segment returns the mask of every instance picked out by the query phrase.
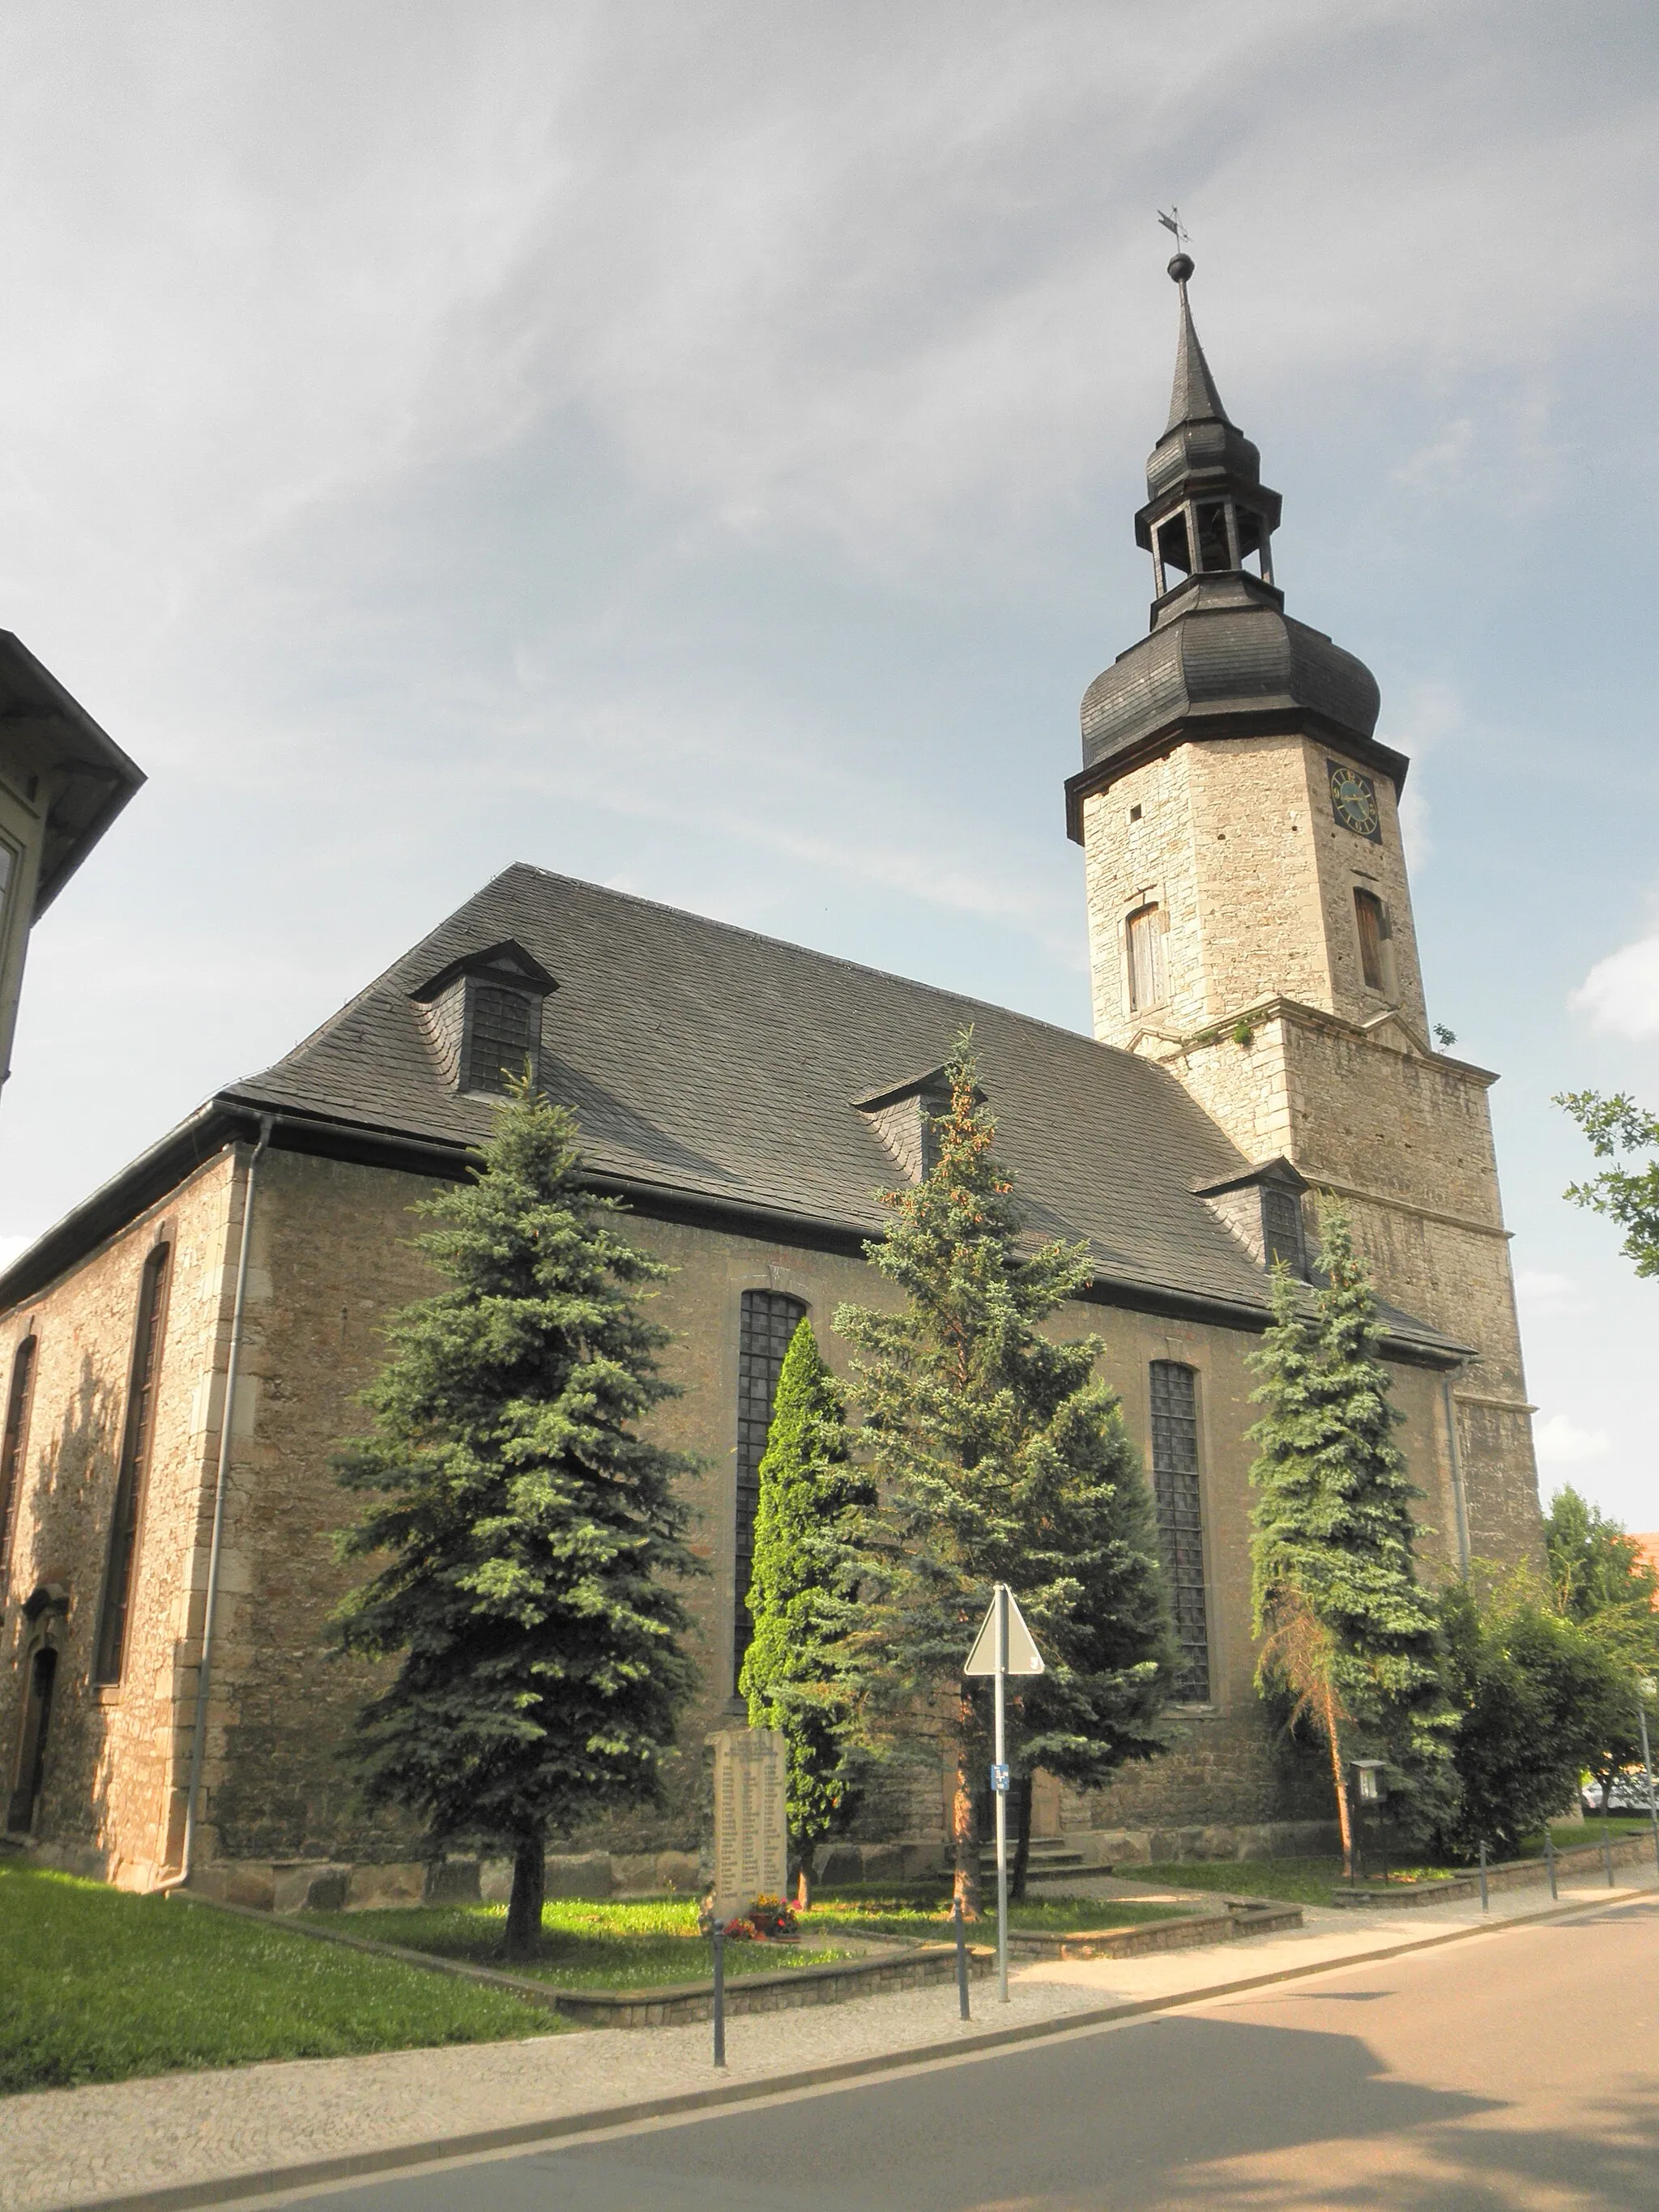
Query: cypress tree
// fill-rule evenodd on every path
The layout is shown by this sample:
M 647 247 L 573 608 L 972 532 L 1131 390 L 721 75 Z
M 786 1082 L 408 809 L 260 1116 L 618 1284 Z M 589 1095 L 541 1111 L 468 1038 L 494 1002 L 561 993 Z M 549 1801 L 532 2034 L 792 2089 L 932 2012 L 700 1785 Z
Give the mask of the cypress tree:
M 931 1125 L 937 1161 L 916 1186 L 886 1195 L 893 1225 L 866 1253 L 903 1301 L 893 1313 L 845 1305 L 835 1323 L 853 1346 L 865 1414 L 860 1446 L 881 1499 L 864 1517 L 866 1600 L 845 1648 L 862 1739 L 881 1752 L 943 1758 L 953 1778 L 951 1826 L 956 1889 L 969 1917 L 978 1911 L 977 1789 L 988 1757 L 988 1699 L 964 1682 L 962 1666 L 997 1580 L 1010 1584 L 1049 1667 L 1036 1687 L 1019 1684 L 1029 1749 L 1064 1770 L 1096 1781 L 1123 1758 L 1146 1756 L 1158 1745 L 1152 1721 L 1167 1691 L 1167 1632 L 1147 1496 L 1112 1392 L 1095 1376 L 1100 1340 L 1054 1342 L 1039 1325 L 1086 1285 L 1091 1272 L 1086 1246 L 1056 1243 L 1026 1249 L 1012 1181 L 994 1156 L 995 1121 L 978 1089 L 970 1034 L 959 1038 L 948 1066 L 950 1106 Z
M 1308 1311 L 1302 1291 L 1282 1264 L 1273 1271 L 1273 1323 L 1251 1362 L 1264 1379 L 1255 1397 L 1267 1409 L 1255 1429 L 1252 1551 L 1255 1630 L 1264 1638 L 1257 1677 L 1263 1688 L 1289 1692 L 1295 1717 L 1310 1722 L 1330 1758 L 1346 1872 L 1353 1866 L 1344 1761 L 1358 1754 L 1384 1757 L 1410 1826 L 1420 1832 L 1447 1825 L 1456 1800 L 1450 1749 L 1457 1722 L 1442 1685 L 1443 1661 L 1433 1599 L 1416 1582 L 1411 1501 L 1421 1497 L 1392 1437 L 1401 1415 L 1389 1403 L 1389 1376 L 1376 1354 L 1380 1334 L 1376 1301 L 1340 1208 L 1322 1207 L 1322 1284 Z
M 435 1846 L 463 1836 L 510 1851 L 514 1865 L 505 1948 L 522 1957 L 539 1942 L 546 1841 L 607 1808 L 653 1801 L 693 1672 L 678 1644 L 687 1615 L 670 1582 L 697 1570 L 672 1485 L 690 1462 L 642 1439 L 637 1424 L 673 1391 L 655 1366 L 668 1335 L 640 1311 L 639 1295 L 670 1271 L 623 1239 L 617 1205 L 583 1188 L 574 1119 L 526 1083 L 514 1086 L 471 1177 L 416 1207 L 434 1224 L 415 1241 L 447 1284 L 392 1321 L 389 1358 L 367 1398 L 374 1428 L 337 1455 L 339 1479 L 370 1501 L 339 1542 L 343 1558 L 385 1561 L 340 1608 L 338 1631 L 345 1651 L 398 1662 L 392 1681 L 360 1712 L 353 1748 L 368 1802 L 398 1804 L 424 1815 Z
M 857 1510 L 874 1503 L 869 1479 L 851 1462 L 843 1395 L 821 1354 L 809 1320 L 801 1319 L 781 1369 L 766 1449 L 761 1463 L 751 1587 L 747 1598 L 755 1628 L 739 1680 L 752 1725 L 780 1729 L 787 1741 L 787 1821 L 799 1860 L 799 1905 L 808 1905 L 817 1844 L 848 1817 L 854 1803 L 839 1647 L 854 1615 L 860 1560 L 852 1532 Z

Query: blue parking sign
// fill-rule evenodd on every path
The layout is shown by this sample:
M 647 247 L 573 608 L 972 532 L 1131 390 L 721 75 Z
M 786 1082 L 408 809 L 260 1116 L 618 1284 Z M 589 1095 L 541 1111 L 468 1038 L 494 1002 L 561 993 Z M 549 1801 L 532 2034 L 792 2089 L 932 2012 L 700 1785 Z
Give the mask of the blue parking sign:
M 1009 1793 L 1010 1781 L 1010 1768 L 1007 1763 L 994 1763 L 991 1767 L 991 1787 L 994 1793 L 1005 1796 Z

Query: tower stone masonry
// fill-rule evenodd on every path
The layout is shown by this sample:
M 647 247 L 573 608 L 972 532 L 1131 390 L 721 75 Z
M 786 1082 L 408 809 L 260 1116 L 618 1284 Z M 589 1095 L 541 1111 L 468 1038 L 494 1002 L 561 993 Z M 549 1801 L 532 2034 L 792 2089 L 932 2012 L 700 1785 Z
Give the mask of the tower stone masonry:
M 1181 298 L 1170 418 L 1148 462 L 1148 501 L 1135 523 L 1155 572 L 1150 632 L 1091 684 L 1082 704 L 1084 769 L 1067 783 L 1068 828 L 1085 848 L 1095 1034 L 1174 1073 L 1251 1162 L 1290 1161 L 1313 1188 L 1341 1199 L 1382 1297 L 1468 1346 L 1468 1359 L 1446 1388 L 1462 1526 L 1446 1534 L 1463 1559 L 1534 1556 L 1539 1540 L 1535 1463 L 1486 1092 L 1495 1076 L 1436 1048 L 1429 1026 L 1398 808 L 1408 762 L 1375 737 L 1381 696 L 1369 670 L 1322 634 L 1285 616 L 1270 555 L 1281 501 L 1261 483 L 1258 450 L 1228 418 L 1199 342 L 1188 296 L 1191 259 L 1182 252 L 1170 264 Z

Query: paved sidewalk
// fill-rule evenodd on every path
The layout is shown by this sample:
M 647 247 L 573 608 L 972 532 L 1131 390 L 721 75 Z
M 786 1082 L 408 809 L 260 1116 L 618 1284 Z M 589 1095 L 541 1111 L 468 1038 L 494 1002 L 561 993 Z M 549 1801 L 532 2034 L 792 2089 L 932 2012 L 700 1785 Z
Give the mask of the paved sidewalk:
M 0 2212 L 46 2212 L 175 2191 L 201 2203 L 246 2193 L 257 2176 L 283 2186 L 308 2178 L 299 2168 L 362 2160 L 366 2170 L 499 2131 L 562 2132 L 582 2118 L 708 2094 L 782 2087 L 814 2070 L 896 2066 L 1003 2033 L 1057 2032 L 1116 2007 L 1159 2006 L 1456 1936 L 1483 1926 L 1478 1903 L 1364 1915 L 1309 1907 L 1301 1932 L 1129 1960 L 1043 1962 L 1015 1969 L 1007 2007 L 997 2003 L 994 1983 L 974 1985 L 972 2022 L 959 2022 L 953 1985 L 865 1998 L 835 2006 L 736 2019 L 727 2025 L 727 2073 L 714 2073 L 708 2025 L 592 2033 L 352 2058 L 291 2062 L 17 2096 L 0 2100 Z M 1659 1890 L 1654 1869 L 1627 1869 L 1611 1893 L 1600 1881 L 1562 1887 L 1562 1907 Z M 1485 1925 L 1498 1928 L 1553 1911 L 1547 1889 L 1495 1894 Z

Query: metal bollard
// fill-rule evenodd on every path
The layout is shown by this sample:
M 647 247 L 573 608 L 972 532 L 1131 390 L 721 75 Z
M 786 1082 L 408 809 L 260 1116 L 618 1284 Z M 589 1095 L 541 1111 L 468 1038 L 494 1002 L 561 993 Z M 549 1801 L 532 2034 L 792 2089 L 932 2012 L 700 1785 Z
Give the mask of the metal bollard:
M 970 2019 L 969 1972 L 964 1923 L 960 1897 L 953 1898 L 953 1919 L 957 1986 L 959 2002 L 959 2016 L 963 2021 Z
M 1487 1845 L 1483 1838 L 1479 1845 L 1480 1871 L 1480 1887 L 1482 1912 L 1489 1911 L 1489 1900 L 1487 1875 Z
M 1545 1850 L 1552 1900 L 1559 1899 L 1555 1850 L 1553 1845 L 1552 1832 L 1547 1825 L 1545 1832 Z
M 724 2001 L 724 1948 L 726 1937 L 724 1925 L 717 1922 L 712 1931 L 713 1955 L 713 2014 L 714 2066 L 723 2070 L 726 2065 Z

